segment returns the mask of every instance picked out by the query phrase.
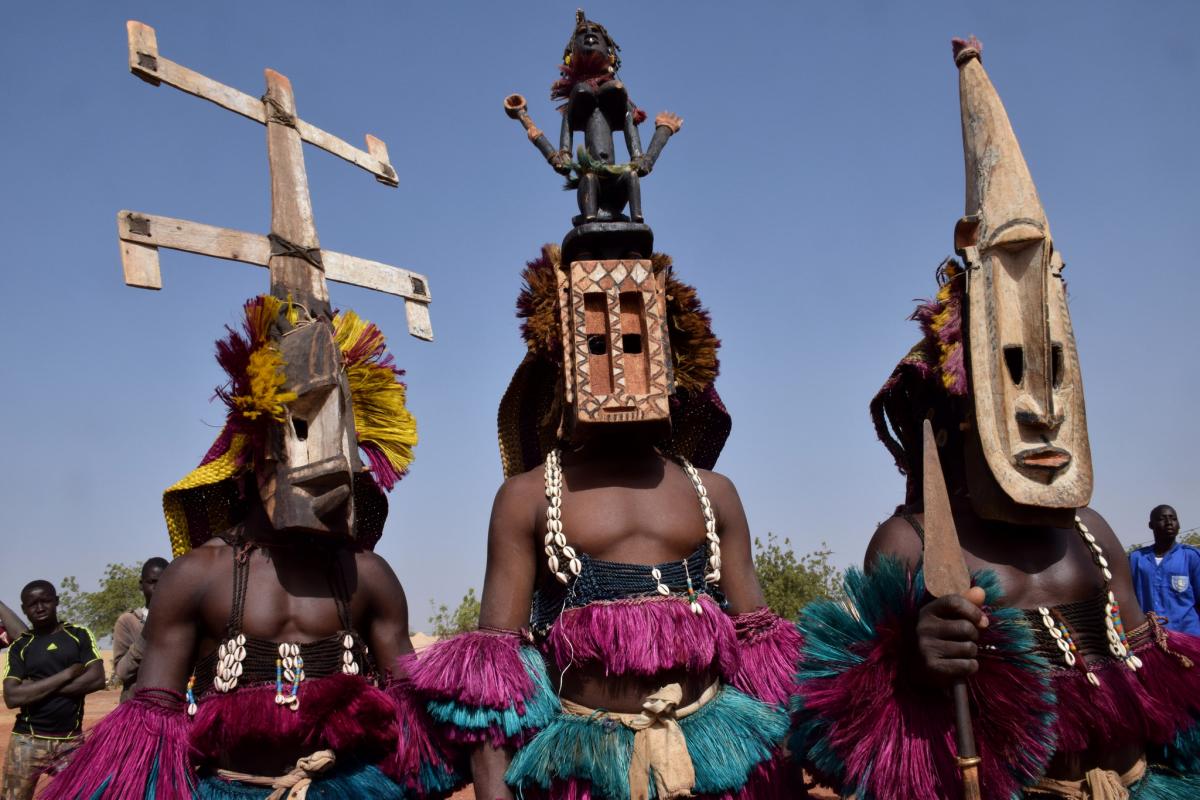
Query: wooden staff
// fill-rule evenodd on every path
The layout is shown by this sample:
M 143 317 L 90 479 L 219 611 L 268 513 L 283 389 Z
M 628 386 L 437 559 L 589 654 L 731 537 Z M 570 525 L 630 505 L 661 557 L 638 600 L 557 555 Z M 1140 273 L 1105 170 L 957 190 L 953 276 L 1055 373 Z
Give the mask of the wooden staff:
M 923 426 L 924 442 L 923 466 L 924 522 L 924 567 L 926 588 L 934 598 L 955 594 L 965 594 L 971 587 L 971 580 L 963 556 L 952 514 L 931 423 L 926 419 Z M 978 769 L 981 760 L 978 754 L 971 716 L 966 679 L 959 679 L 952 686 L 957 742 L 957 760 L 962 779 L 964 800 L 981 800 Z

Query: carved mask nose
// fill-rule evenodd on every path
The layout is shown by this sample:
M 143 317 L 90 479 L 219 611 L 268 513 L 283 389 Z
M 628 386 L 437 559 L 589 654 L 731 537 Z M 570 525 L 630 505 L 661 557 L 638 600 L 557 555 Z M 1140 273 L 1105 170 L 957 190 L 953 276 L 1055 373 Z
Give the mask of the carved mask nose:
M 1048 412 L 1029 395 L 1023 395 L 1016 402 L 1015 418 L 1019 425 L 1044 430 L 1052 430 L 1058 428 L 1063 423 L 1063 415 Z

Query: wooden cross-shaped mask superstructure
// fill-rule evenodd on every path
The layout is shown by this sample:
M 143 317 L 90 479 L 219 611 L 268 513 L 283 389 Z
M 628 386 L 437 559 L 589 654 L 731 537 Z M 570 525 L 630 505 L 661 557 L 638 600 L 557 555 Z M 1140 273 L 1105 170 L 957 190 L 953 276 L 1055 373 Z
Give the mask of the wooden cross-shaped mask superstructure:
M 383 142 L 368 134 L 365 152 L 297 118 L 291 84 L 285 76 L 267 68 L 265 94 L 260 101 L 160 56 L 154 29 L 136 21 L 127 22 L 130 71 L 153 85 L 166 83 L 266 125 L 271 187 L 271 233 L 267 236 L 121 210 L 118 225 L 126 284 L 146 288 L 162 288 L 157 248 L 166 247 L 269 267 L 271 295 L 285 302 L 285 310 L 270 321 L 270 340 L 283 365 L 282 390 L 288 398 L 282 411 L 270 412 L 278 423 L 269 426 L 264 452 L 255 456 L 254 473 L 264 510 L 274 529 L 354 536 L 357 526 L 355 495 L 362 469 L 348 377 L 336 337 L 326 281 L 330 279 L 403 296 L 410 334 L 430 341 L 428 282 L 423 276 L 379 263 L 320 249 L 315 226 L 302 149 L 305 140 L 367 170 L 386 186 L 398 185 Z
M 163 247 L 270 267 L 272 293 L 284 299 L 289 293 L 299 302 L 328 305 L 326 279 L 360 286 L 404 297 L 409 333 L 421 339 L 432 340 L 428 305 L 431 299 L 427 279 L 417 273 L 320 248 L 313 217 L 301 144 L 305 140 L 372 173 L 380 183 L 394 187 L 399 185 L 384 142 L 368 134 L 366 152 L 297 118 L 295 102 L 288 78 L 270 69 L 265 70 L 267 94 L 260 100 L 160 56 L 153 27 L 132 20 L 127 23 L 130 72 L 155 86 L 163 82 L 266 125 L 271 183 L 271 237 L 155 215 L 123 210 L 117 214 L 125 281 L 130 286 L 152 289 L 162 288 L 157 249 Z

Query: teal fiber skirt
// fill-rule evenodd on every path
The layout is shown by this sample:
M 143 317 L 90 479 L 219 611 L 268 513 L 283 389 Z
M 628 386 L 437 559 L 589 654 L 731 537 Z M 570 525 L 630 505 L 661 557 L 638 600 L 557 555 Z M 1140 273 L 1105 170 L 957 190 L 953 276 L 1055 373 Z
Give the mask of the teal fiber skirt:
M 506 774 L 506 782 L 519 792 L 527 791 L 533 796 L 554 796 L 588 790 L 591 800 L 630 800 L 629 771 L 635 732 L 616 721 L 597 715 L 586 717 L 561 712 L 517 752 Z M 788 727 L 787 713 L 725 685 L 709 703 L 679 721 L 696 774 L 693 790 L 697 795 L 736 793 L 744 787 L 756 773 L 760 773 L 779 755 L 778 744 L 785 737 Z M 649 786 L 652 799 L 655 795 L 653 787 Z
M 309 787 L 307 795 L 308 800 L 360 800 L 365 797 L 379 800 L 406 800 L 409 796 L 402 787 L 390 779 L 374 766 L 361 765 L 335 768 L 326 775 L 318 776 Z M 260 787 L 210 776 L 201 779 L 196 797 L 202 800 L 264 800 L 274 791 L 267 787 Z

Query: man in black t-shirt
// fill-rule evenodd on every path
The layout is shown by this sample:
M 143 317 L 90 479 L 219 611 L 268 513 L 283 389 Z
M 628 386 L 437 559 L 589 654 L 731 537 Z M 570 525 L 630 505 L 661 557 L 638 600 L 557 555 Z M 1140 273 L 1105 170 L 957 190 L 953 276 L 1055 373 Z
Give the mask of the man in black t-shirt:
M 21 593 L 22 609 L 33 627 L 13 641 L 3 676 L 3 693 L 6 707 L 19 709 L 5 760 L 0 800 L 31 800 L 40 774 L 52 765 L 59 770 L 66 763 L 61 757 L 80 744 L 85 695 L 103 688 L 105 683 L 104 669 L 93 636 L 86 628 L 59 622 L 57 615 L 58 598 L 54 586 L 44 579 L 28 583 Z

